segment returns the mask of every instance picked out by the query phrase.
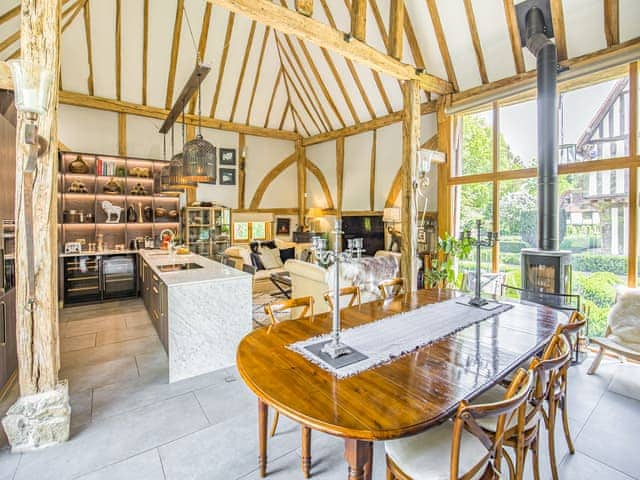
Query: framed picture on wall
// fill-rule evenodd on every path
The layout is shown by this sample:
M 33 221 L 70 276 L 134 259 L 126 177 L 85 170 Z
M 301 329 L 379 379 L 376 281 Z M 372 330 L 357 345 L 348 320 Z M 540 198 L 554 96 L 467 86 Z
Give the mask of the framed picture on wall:
M 228 168 L 219 168 L 219 185 L 236 185 L 236 170 Z
M 228 148 L 219 148 L 220 156 L 220 165 L 224 165 L 235 166 L 236 164 L 236 149 Z
M 289 235 L 290 233 L 290 223 L 291 219 L 289 218 L 277 218 L 276 221 L 276 234 L 279 235 Z

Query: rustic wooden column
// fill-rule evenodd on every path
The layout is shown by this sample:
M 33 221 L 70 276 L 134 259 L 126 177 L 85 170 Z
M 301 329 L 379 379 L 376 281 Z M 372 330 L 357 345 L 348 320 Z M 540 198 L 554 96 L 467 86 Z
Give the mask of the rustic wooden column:
M 302 144 L 302 139 L 300 136 L 296 141 L 296 154 L 298 201 L 298 216 L 299 224 L 303 226 L 306 212 L 306 157 L 304 148 Z
M 404 107 L 402 125 L 402 164 L 401 168 L 402 200 L 401 224 L 402 228 L 401 257 L 401 269 L 409 290 L 413 291 L 417 290 L 417 225 L 416 221 L 417 211 L 413 184 L 415 176 L 416 155 L 420 140 L 420 90 L 419 83 L 414 80 L 406 80 L 403 85 L 403 101 Z
M 35 300 L 35 306 L 32 313 L 26 310 L 28 290 L 27 280 L 26 219 L 23 195 L 24 170 L 29 150 L 24 143 L 25 116 L 19 112 L 17 128 L 16 189 L 16 276 L 18 360 L 20 397 L 7 413 L 3 425 L 14 451 L 32 450 L 64 441 L 68 438 L 70 409 L 66 382 L 59 384 L 58 292 L 57 183 L 58 163 L 57 112 L 60 66 L 59 48 L 61 0 L 22 0 L 21 17 L 21 44 L 22 60 L 43 66 L 54 73 L 48 114 L 38 116 L 39 134 L 45 145 L 38 160 L 33 182 L 33 232 L 35 275 L 35 284 L 32 294 Z
M 438 164 L 438 179 L 437 183 L 438 209 L 438 235 L 442 238 L 447 232 L 451 233 L 452 221 L 452 214 L 451 189 L 448 183 L 451 172 L 451 167 L 453 159 L 451 148 L 451 141 L 453 117 L 448 115 L 444 111 L 444 102 L 440 101 L 437 107 L 437 150 L 445 153 L 445 163 Z

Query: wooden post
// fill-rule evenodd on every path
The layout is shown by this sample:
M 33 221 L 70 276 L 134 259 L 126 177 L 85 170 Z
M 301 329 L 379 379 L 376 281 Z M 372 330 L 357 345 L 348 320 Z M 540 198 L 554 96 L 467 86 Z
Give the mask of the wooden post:
M 245 205 L 245 182 L 246 160 L 244 153 L 246 144 L 246 139 L 245 134 L 241 133 L 239 135 L 239 154 L 238 183 L 238 195 L 237 208 L 243 209 Z
M 420 91 L 419 82 L 410 79 L 403 84 L 403 98 L 404 112 L 402 126 L 402 165 L 401 169 L 402 183 L 402 198 L 401 221 L 402 228 L 401 257 L 401 270 L 407 286 L 410 291 L 417 291 L 417 226 L 416 222 L 417 210 L 415 199 L 413 181 L 414 183 L 417 150 L 420 140 Z
M 370 162 L 370 203 L 370 210 L 373 211 L 375 210 L 375 194 L 376 172 L 377 143 L 377 130 L 373 130 L 372 144 Z
M 340 137 L 336 139 L 336 174 L 337 192 L 336 215 L 337 219 L 342 217 L 343 198 L 343 193 L 344 161 L 344 137 Z
M 438 234 L 440 238 L 444 237 L 445 233 L 452 233 L 451 187 L 448 184 L 451 171 L 453 159 L 451 148 L 452 125 L 453 119 L 444 112 L 444 102 L 439 102 L 437 108 L 437 130 L 438 134 L 437 139 L 437 150 L 444 152 L 446 161 L 438 165 Z
M 295 0 L 295 7 L 297 12 L 309 17 L 313 15 L 313 0 Z
M 28 260 L 26 246 L 26 218 L 24 195 L 25 167 L 28 156 L 28 149 L 24 142 L 25 116 L 19 111 L 17 125 L 16 192 L 16 302 L 19 385 L 21 397 L 9 410 L 2 423 L 14 451 L 26 451 L 61 442 L 68 438 L 70 413 L 66 383 L 59 384 L 58 291 L 57 179 L 58 167 L 57 111 L 60 68 L 60 28 L 61 0 L 22 0 L 21 17 L 21 42 L 22 60 L 50 69 L 53 73 L 48 113 L 38 117 L 39 136 L 47 143 L 37 161 L 33 185 L 33 231 L 35 282 L 31 295 L 36 302 L 32 313 L 26 310 L 28 295 Z
M 306 157 L 304 148 L 302 145 L 302 140 L 300 136 L 296 141 L 296 156 L 297 172 L 298 206 L 298 217 L 299 225 L 304 225 L 306 210 Z
M 366 8 L 367 0 L 353 0 L 351 6 L 350 14 L 351 16 L 351 35 L 358 40 L 364 42 L 366 37 Z
M 126 113 L 118 113 L 118 154 L 124 157 L 127 153 L 127 146 L 126 123 Z
M 389 33 L 389 55 L 400 60 L 402 57 L 403 52 L 404 32 L 403 28 L 404 24 L 404 0 L 391 0 L 390 8 Z
M 628 285 L 631 287 L 637 287 L 638 247 L 638 218 L 637 220 L 639 198 L 638 175 L 640 175 L 640 168 L 636 167 L 629 167 L 629 209 L 628 216 L 629 220 L 628 275 Z M 629 150 L 631 158 L 636 161 L 638 160 L 638 111 L 635 107 L 638 103 L 638 62 L 634 62 L 629 65 L 629 90 L 630 96 L 629 100 L 630 110 Z

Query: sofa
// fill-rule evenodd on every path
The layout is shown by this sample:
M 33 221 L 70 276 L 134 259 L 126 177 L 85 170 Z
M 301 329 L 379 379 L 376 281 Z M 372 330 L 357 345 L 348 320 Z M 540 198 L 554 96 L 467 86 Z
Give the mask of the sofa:
M 378 285 L 381 281 L 399 276 L 399 255 L 381 255 L 371 258 L 364 258 L 356 262 L 341 265 L 340 287 L 350 286 L 356 284 L 361 288 L 361 299 L 363 303 L 380 299 Z M 329 311 L 329 307 L 324 299 L 324 294 L 332 289 L 334 268 L 325 269 L 315 264 L 292 259 L 286 262 L 284 267 L 290 274 L 292 285 L 292 298 L 311 296 L 315 299 L 314 308 L 315 313 L 323 313 Z

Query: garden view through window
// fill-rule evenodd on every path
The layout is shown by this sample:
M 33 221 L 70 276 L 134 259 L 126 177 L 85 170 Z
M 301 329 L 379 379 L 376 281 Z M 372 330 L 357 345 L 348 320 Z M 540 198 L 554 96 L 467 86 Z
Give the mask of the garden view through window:
M 616 287 L 627 283 L 629 240 L 629 176 L 639 174 L 636 167 L 593 171 L 574 164 L 570 173 L 563 169 L 563 165 L 629 156 L 629 78 L 624 77 L 562 93 L 559 99 L 559 158 L 561 166 L 559 180 L 559 248 L 572 251 L 573 292 L 581 295 L 590 320 L 589 335 L 603 335 L 608 310 L 615 301 Z M 500 231 L 500 246 L 496 250 L 485 249 L 482 255 L 482 269 L 492 271 L 492 255 L 497 252 L 497 270 L 504 273 L 503 283 L 520 288 L 520 249 L 537 247 L 537 179 L 535 171 L 524 171 L 537 167 L 536 98 L 522 102 L 496 106 L 498 112 L 491 110 L 461 116 L 459 127 L 460 145 L 457 165 L 454 171 L 458 176 L 452 182 L 456 234 L 474 225 L 476 219 L 482 219 L 486 228 Z M 472 257 L 460 262 L 460 268 L 471 270 L 475 259 Z M 498 225 L 493 225 L 493 208 L 497 208 Z M 497 189 L 497 205 L 493 205 L 493 188 Z M 473 182 L 465 181 L 465 175 L 475 175 Z M 494 149 L 498 150 L 494 166 Z M 494 127 L 499 130 L 494 139 Z

